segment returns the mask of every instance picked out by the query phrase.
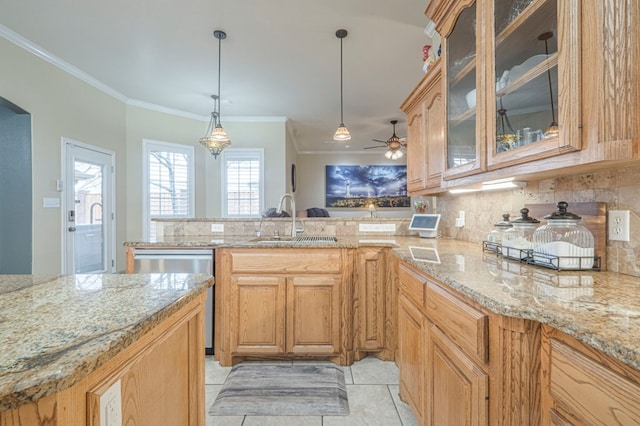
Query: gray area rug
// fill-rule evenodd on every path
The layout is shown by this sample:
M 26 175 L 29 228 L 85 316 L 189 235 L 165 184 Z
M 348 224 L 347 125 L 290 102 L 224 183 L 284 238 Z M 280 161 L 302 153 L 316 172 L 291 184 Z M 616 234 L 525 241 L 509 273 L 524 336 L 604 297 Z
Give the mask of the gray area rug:
M 321 363 L 317 364 L 271 365 L 265 364 L 239 364 L 233 367 L 208 414 L 220 416 L 237 416 L 241 415 L 260 416 L 345 416 L 349 414 L 348 400 L 342 368 L 331 363 Z

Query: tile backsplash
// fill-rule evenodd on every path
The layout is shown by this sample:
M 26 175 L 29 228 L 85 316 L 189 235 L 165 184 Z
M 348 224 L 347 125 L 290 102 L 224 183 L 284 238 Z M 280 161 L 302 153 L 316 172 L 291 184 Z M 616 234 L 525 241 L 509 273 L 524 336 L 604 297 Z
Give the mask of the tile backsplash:
M 640 166 L 602 170 L 590 173 L 529 182 L 526 187 L 512 190 L 478 192 L 454 195 L 450 194 L 438 196 L 437 211 L 442 214 L 441 225 L 443 235 L 462 240 L 477 242 L 483 241 L 495 222 L 502 220 L 502 213 L 509 213 L 512 217 L 519 216 L 519 211 L 525 204 L 536 203 L 556 203 L 560 201 L 568 202 L 570 211 L 572 202 L 586 202 L 595 201 L 607 203 L 607 210 L 631 210 L 631 241 L 627 242 L 612 241 L 607 243 L 607 270 L 640 277 L 640 190 Z M 466 222 L 463 228 L 455 228 L 455 218 L 462 209 L 466 214 Z

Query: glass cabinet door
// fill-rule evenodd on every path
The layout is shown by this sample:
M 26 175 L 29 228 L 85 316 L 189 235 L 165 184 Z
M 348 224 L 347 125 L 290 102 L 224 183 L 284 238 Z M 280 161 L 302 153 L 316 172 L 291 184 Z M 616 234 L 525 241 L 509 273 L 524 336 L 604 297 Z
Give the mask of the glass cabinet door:
M 445 37 L 446 60 L 447 116 L 447 156 L 445 176 L 457 176 L 468 174 L 479 167 L 477 126 L 478 116 L 477 112 L 481 109 L 481 103 L 484 98 L 476 86 L 476 80 L 478 64 L 476 36 L 476 28 L 478 23 L 475 3 L 461 11 L 450 34 Z
M 559 79 L 560 50 L 563 46 L 559 38 L 558 17 L 558 2 L 567 0 L 493 0 L 494 14 L 494 82 L 489 82 L 487 92 L 489 103 L 495 92 L 495 127 L 489 133 L 488 166 L 515 164 L 528 161 L 533 157 L 539 158 L 560 153 L 560 147 L 566 144 L 562 143 L 560 131 L 567 123 L 562 120 L 564 111 L 559 110 Z

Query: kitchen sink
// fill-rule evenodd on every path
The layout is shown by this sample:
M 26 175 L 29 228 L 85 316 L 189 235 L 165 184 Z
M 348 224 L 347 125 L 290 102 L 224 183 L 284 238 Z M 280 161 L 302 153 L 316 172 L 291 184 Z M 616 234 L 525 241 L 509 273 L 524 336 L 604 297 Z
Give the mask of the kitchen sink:
M 271 236 L 259 237 L 250 241 L 262 244 L 291 243 L 306 243 L 304 244 L 312 243 L 316 243 L 320 244 L 327 243 L 337 243 L 337 238 L 333 236 L 318 236 L 306 235 L 304 236 L 298 236 L 294 238 L 288 237 L 281 237 Z

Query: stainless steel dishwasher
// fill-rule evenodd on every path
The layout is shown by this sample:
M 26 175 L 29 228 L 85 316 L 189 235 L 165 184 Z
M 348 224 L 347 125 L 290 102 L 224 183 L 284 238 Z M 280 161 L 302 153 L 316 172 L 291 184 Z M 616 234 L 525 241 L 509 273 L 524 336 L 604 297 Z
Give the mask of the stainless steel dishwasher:
M 215 275 L 214 249 L 133 249 L 134 259 L 134 268 L 133 273 L 199 273 Z M 213 354 L 214 318 L 214 293 L 212 288 L 208 288 L 205 317 L 205 349 L 207 354 Z

